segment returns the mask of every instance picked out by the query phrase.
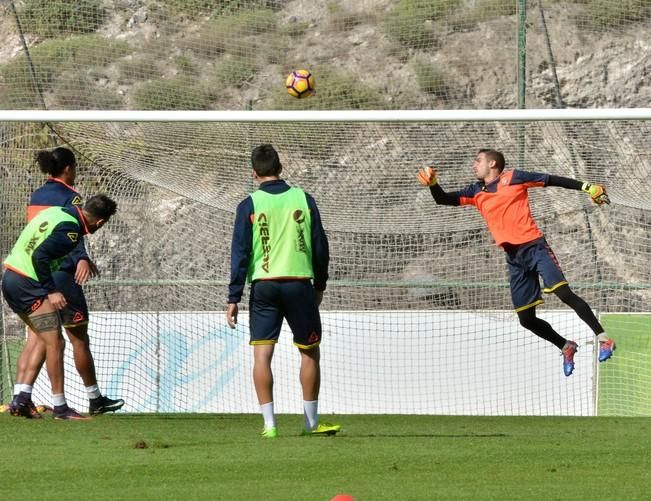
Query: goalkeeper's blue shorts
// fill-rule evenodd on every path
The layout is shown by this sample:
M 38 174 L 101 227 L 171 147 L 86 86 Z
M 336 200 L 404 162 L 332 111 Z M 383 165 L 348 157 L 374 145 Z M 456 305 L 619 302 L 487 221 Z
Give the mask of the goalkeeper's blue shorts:
M 543 236 L 530 242 L 516 246 L 505 246 L 507 264 L 509 273 L 512 301 L 516 311 L 520 311 L 543 303 L 539 278 L 539 276 L 543 279 L 544 292 L 549 293 L 566 284 L 567 282 L 556 257 Z
M 304 279 L 293 279 L 291 280 L 259 280 L 252 283 L 249 302 L 250 344 L 275 344 L 278 340 L 283 322 L 285 318 L 293 334 L 293 343 L 300 348 L 311 348 L 320 345 L 322 334 L 322 327 L 314 289 L 310 280 Z

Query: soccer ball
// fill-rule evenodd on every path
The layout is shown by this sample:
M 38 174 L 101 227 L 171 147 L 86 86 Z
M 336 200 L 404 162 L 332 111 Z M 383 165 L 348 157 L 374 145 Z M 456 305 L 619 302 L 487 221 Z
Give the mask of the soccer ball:
M 312 94 L 315 88 L 315 80 L 313 75 L 307 70 L 297 70 L 289 74 L 286 80 L 286 88 L 288 93 L 294 97 L 299 98 L 307 97 Z

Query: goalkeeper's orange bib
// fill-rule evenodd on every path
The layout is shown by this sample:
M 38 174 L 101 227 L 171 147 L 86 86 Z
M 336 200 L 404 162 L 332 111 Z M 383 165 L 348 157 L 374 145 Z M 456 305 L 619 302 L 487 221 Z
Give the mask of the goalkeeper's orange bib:
M 497 245 L 508 243 L 516 245 L 532 241 L 544 235 L 534 222 L 529 205 L 528 188 L 545 186 L 543 182 L 531 182 L 511 184 L 511 180 L 514 170 L 503 172 L 497 180 L 497 185 L 494 192 L 480 191 L 472 197 L 459 197 L 460 205 L 473 205 L 478 209 L 485 221 Z

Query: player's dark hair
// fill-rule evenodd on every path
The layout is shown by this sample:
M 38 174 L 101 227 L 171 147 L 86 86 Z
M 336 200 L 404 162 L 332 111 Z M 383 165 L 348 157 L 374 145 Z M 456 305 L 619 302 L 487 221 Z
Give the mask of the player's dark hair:
M 478 153 L 483 153 L 487 159 L 487 160 L 491 161 L 495 161 L 497 169 L 502 172 L 505 166 L 505 160 L 503 155 L 501 152 L 491 149 L 480 149 Z
M 282 171 L 282 166 L 278 154 L 272 145 L 268 144 L 263 144 L 253 149 L 251 157 L 252 166 L 258 176 L 262 177 L 277 176 Z
M 83 210 L 98 219 L 102 219 L 106 220 L 116 213 L 117 207 L 117 203 L 104 194 L 98 194 L 88 198 L 83 207 Z
M 53 177 L 57 177 L 61 175 L 66 167 L 69 166 L 76 167 L 76 159 L 74 153 L 66 147 L 58 147 L 53 150 L 43 150 L 36 152 L 35 159 L 38 164 L 40 169 L 44 174 L 48 174 Z

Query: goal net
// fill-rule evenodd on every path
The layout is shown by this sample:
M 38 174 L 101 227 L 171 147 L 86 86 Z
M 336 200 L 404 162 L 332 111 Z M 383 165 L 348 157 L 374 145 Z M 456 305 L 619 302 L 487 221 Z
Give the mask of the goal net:
M 323 323 L 321 412 L 498 415 L 651 415 L 651 344 L 651 208 L 647 185 L 651 174 L 649 110 L 613 110 L 600 116 L 599 110 L 529 110 L 520 112 L 384 112 L 204 113 L 115 113 L 102 122 L 100 112 L 79 113 L 72 118 L 45 113 L 18 121 L 4 113 L 1 122 L 0 250 L 5 257 L 24 224 L 28 195 L 45 180 L 33 161 L 35 151 L 57 144 L 74 148 L 79 162 L 77 189 L 86 197 L 102 190 L 118 201 L 118 213 L 103 230 L 87 238 L 87 246 L 102 275 L 84 287 L 91 311 L 90 336 L 101 389 L 109 396 L 125 398 L 127 412 L 257 412 L 248 341 L 247 295 L 243 298 L 239 327 L 231 331 L 224 316 L 230 269 L 230 244 L 235 205 L 253 190 L 249 159 L 253 146 L 271 142 L 280 153 L 284 179 L 312 194 L 318 202 L 331 247 L 330 279 L 321 310 Z M 558 350 L 521 327 L 512 309 L 503 252 L 494 245 L 481 217 L 473 208 L 436 206 L 428 190 L 415 182 L 418 167 L 436 165 L 441 185 L 450 192 L 474 181 L 471 164 L 479 147 L 502 150 L 510 167 L 606 183 L 613 205 L 596 207 L 584 193 L 555 188 L 530 190 L 532 214 L 554 250 L 573 289 L 589 303 L 619 346 L 614 358 L 598 365 L 593 333 L 552 294 L 537 311 L 564 336 L 579 342 L 575 374 L 564 378 Z M 274 359 L 276 409 L 282 413 L 302 413 L 298 375 L 299 357 L 285 325 Z M 2 398 L 10 399 L 16 359 L 24 341 L 25 328 L 4 305 L 2 327 Z M 88 405 L 68 347 L 66 353 L 66 393 L 72 405 L 82 410 Z M 43 370 L 33 394 L 37 403 L 49 402 L 49 383 Z

